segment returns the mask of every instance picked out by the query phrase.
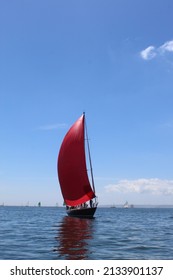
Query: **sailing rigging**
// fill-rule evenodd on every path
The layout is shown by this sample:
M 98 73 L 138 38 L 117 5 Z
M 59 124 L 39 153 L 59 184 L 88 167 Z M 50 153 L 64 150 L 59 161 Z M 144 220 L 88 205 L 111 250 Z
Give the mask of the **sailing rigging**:
M 57 166 L 58 174 L 61 190 L 67 210 L 67 214 L 71 216 L 86 217 L 93 217 L 94 214 L 97 208 L 97 204 L 95 190 L 91 158 L 85 119 L 85 114 L 82 115 L 71 127 L 65 136 L 61 145 L 58 157 L 58 161 Z M 92 185 L 90 183 L 87 172 L 86 160 L 85 149 L 85 134 L 86 136 L 90 168 L 91 172 L 91 177 Z

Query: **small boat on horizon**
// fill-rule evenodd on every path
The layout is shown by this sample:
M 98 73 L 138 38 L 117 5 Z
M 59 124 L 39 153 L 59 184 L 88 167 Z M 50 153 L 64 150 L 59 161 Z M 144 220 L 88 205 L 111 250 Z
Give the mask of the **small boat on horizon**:
M 66 211 L 69 216 L 84 218 L 93 218 L 98 205 L 97 198 L 95 193 L 95 189 L 93 173 L 90 151 L 88 138 L 85 117 L 84 112 L 81 117 L 73 124 L 65 136 L 61 145 L 58 157 L 57 166 L 58 176 L 61 190 L 64 200 L 64 204 L 66 207 Z M 87 172 L 86 155 L 86 151 L 87 148 L 88 154 L 88 159 L 90 167 L 91 177 L 91 184 Z M 86 140 L 86 149 L 85 150 L 85 140 Z
M 134 205 L 133 204 L 129 205 L 129 204 L 126 200 L 126 202 L 123 206 L 123 208 L 134 208 Z
M 115 204 L 113 204 L 109 207 L 112 208 L 116 208 Z
M 129 208 L 129 205 L 127 201 L 126 202 L 123 206 L 123 208 Z

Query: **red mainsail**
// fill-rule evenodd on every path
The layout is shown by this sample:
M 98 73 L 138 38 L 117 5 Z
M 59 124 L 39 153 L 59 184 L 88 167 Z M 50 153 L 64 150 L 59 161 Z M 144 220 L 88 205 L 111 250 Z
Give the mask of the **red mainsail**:
M 75 206 L 86 202 L 95 197 L 95 195 L 91 187 L 88 176 L 87 171 L 85 155 L 85 115 L 83 114 L 72 126 L 67 133 L 62 143 L 59 154 L 57 167 L 58 171 L 59 180 L 63 197 L 66 205 L 71 206 Z

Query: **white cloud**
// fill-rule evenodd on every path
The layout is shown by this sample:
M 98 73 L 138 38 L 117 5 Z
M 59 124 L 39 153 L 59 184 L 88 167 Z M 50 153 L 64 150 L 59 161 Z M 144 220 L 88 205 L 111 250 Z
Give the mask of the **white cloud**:
M 40 126 L 38 129 L 41 130 L 54 130 L 64 128 L 66 127 L 66 124 L 64 123 L 61 123 L 57 124 L 53 124 Z
M 165 43 L 158 47 L 152 46 L 150 46 L 140 52 L 140 55 L 142 59 L 146 60 L 150 60 L 157 56 L 172 52 L 173 52 L 173 40 L 172 40 L 165 42 Z
M 143 179 L 129 180 L 121 180 L 114 184 L 106 186 L 105 188 L 107 192 L 113 192 L 132 193 L 141 193 L 139 194 L 145 193 L 157 195 L 173 195 L 173 180 L 166 180 L 155 178 L 146 179 L 142 178 Z
M 161 46 L 160 45 L 160 50 L 163 52 L 167 52 L 165 51 L 169 52 L 173 52 L 173 39 L 172 41 L 168 41 Z
M 140 52 L 141 57 L 145 60 L 149 60 L 155 57 L 156 56 L 155 47 L 154 46 L 150 46 Z

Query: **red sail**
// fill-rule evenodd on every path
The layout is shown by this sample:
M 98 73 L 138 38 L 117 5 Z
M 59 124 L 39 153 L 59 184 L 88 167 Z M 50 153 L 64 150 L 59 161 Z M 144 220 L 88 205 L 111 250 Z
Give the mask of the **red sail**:
M 58 165 L 57 165 L 59 180 L 63 197 L 66 204 L 70 206 L 75 206 L 83 203 L 95 197 L 95 195 L 92 189 L 88 178 L 87 171 L 85 156 L 84 122 L 85 115 L 82 115 L 73 125 L 67 133 L 62 143 L 59 154 L 58 159 Z

